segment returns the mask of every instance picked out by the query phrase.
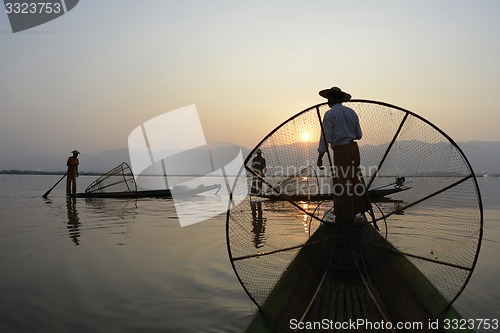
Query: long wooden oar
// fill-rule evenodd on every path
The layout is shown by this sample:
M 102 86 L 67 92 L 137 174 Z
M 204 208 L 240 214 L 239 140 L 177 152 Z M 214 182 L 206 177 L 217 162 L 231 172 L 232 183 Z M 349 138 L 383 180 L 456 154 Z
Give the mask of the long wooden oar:
M 50 189 L 46 192 L 45 193 L 42 197 L 46 199 L 49 194 L 67 175 L 67 173 L 65 173 Z

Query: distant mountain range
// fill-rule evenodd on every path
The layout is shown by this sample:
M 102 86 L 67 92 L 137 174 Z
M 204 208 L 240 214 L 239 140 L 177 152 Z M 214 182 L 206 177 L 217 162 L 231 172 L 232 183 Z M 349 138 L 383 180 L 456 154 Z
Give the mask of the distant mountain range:
M 474 141 L 470 141 L 468 142 L 461 142 L 457 143 L 471 164 L 473 169 L 476 174 L 490 173 L 491 174 L 500 174 L 500 142 Z
M 204 147 L 180 153 L 168 159 L 167 171 L 172 174 L 180 175 L 189 174 L 203 174 L 210 173 L 212 167 L 217 169 L 228 163 L 236 157 L 241 150 L 242 154 L 245 158 L 251 150 L 244 147 L 240 147 L 234 144 L 221 142 L 211 145 L 210 150 L 212 154 L 211 160 L 208 154 L 208 148 Z M 98 154 L 90 155 L 83 154 L 79 156 L 80 162 L 79 171 L 83 173 L 101 173 L 106 172 L 123 162 L 130 164 L 129 150 L 125 148 L 99 152 Z M 43 171 L 51 172 L 66 171 L 66 161 L 70 154 L 58 156 L 46 156 L 32 157 L 19 162 L 16 166 L 16 170 Z M 148 173 L 157 174 L 159 169 L 158 162 L 143 172 Z
M 251 150 L 247 148 L 238 146 L 230 143 L 218 143 L 211 146 L 212 157 L 208 156 L 208 151 L 206 147 L 201 148 L 181 153 L 176 156 L 169 159 L 168 168 L 168 172 L 172 174 L 205 174 L 217 169 L 233 160 L 241 150 L 244 158 L 248 155 Z M 474 141 L 457 143 L 466 155 L 476 174 L 500 174 L 500 142 Z M 84 154 L 80 156 L 80 172 L 95 172 L 100 173 L 108 171 L 122 162 L 130 163 L 129 153 L 128 149 L 117 149 L 115 150 L 104 151 L 94 155 L 86 155 Z M 18 164 L 16 169 L 20 170 L 43 171 L 61 171 L 65 170 L 65 163 L 68 156 L 49 156 L 33 157 L 22 161 Z
M 117 149 L 115 150 L 106 151 L 93 155 L 80 155 L 80 164 L 79 172 L 93 172 L 102 173 L 125 161 L 129 161 L 128 153 L 128 149 Z M 71 154 L 55 156 L 34 156 L 21 161 L 15 166 L 20 170 L 45 171 L 66 171 L 66 161 Z

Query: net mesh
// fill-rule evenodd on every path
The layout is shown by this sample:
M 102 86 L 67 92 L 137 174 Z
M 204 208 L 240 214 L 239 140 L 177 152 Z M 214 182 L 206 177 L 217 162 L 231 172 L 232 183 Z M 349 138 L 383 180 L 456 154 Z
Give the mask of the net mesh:
M 335 319 L 378 318 L 394 322 L 413 319 L 424 323 L 445 311 L 465 287 L 477 260 L 482 234 L 482 207 L 476 180 L 468 162 L 456 144 L 432 124 L 413 113 L 384 103 L 360 100 L 343 103 L 357 112 L 364 135 L 359 142 L 362 176 L 368 190 L 399 189 L 383 195 L 382 200 L 372 200 L 370 213 L 349 228 L 338 228 L 330 219 L 333 197 L 323 201 L 325 194 L 330 195 L 335 185 L 330 167 L 321 170 L 316 167 L 318 142 L 321 136 L 321 121 L 329 106 L 324 104 L 307 109 L 288 120 L 272 132 L 257 146 L 266 160 L 267 170 L 262 182 L 262 196 L 247 196 L 243 202 L 229 209 L 227 221 L 227 239 L 230 258 L 241 284 L 258 307 L 285 332 L 291 319 Z M 252 156 L 248 156 L 240 177 L 246 177 L 249 194 L 256 176 L 251 167 Z M 404 177 L 404 186 L 393 183 L 397 177 Z M 270 201 L 266 194 L 286 194 Z M 311 200 L 321 194 L 323 200 Z M 327 164 L 331 163 L 333 156 L 329 156 Z
M 98 178 L 86 188 L 85 193 L 111 193 L 132 192 L 136 192 L 137 189 L 135 180 L 132 172 L 130 166 L 124 162 L 104 174 Z

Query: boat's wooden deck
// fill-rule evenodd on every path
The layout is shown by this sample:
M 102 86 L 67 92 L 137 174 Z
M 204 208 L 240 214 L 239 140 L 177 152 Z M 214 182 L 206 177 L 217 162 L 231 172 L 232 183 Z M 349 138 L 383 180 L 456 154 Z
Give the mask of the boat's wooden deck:
M 398 322 L 411 323 L 415 322 L 427 326 L 431 315 L 420 301 L 411 288 L 400 281 L 396 274 L 392 272 L 383 276 L 371 276 L 369 281 L 356 272 L 339 272 L 333 268 L 328 270 L 324 280 L 310 308 L 304 318 L 304 322 L 318 322 L 326 318 L 331 319 L 333 323 L 350 323 L 359 319 L 364 320 L 368 324 L 358 326 L 354 329 L 350 328 L 345 324 L 346 329 L 331 330 L 335 332 L 383 332 L 383 330 L 372 328 L 369 323 L 376 325 L 389 321 L 394 324 Z M 406 330 L 387 330 L 387 332 L 414 332 L 414 329 Z M 423 329 L 418 332 L 431 332 L 431 330 Z M 303 330 L 310 333 L 316 330 Z
M 270 320 L 258 312 L 246 332 L 318 332 L 322 329 L 309 329 L 297 330 L 293 329 L 292 320 L 306 324 L 330 322 L 330 332 L 437 332 L 429 328 L 429 319 L 433 318 L 446 308 L 447 302 L 418 270 L 405 257 L 382 246 L 385 241 L 371 226 L 366 226 L 353 233 L 344 234 L 340 237 L 326 228 L 313 236 L 312 241 L 322 240 L 308 249 L 305 247 L 290 266 L 282 281 L 278 283 L 263 308 L 274 320 Z M 377 325 L 390 321 L 394 327 L 398 323 L 420 323 L 421 327 L 416 326 L 406 329 L 381 330 L 367 324 L 353 328 L 344 324 L 344 329 L 334 329 L 335 325 L 359 320 Z M 329 243 L 324 237 L 335 237 Z M 329 256 L 321 255 L 329 251 Z
M 317 297 L 305 318 L 304 322 L 312 322 L 335 318 L 334 321 L 338 323 L 347 323 L 351 320 L 361 318 L 371 322 L 379 322 L 383 320 L 368 292 L 361 281 L 357 280 L 350 281 L 344 280 L 337 280 L 330 273 L 319 292 Z

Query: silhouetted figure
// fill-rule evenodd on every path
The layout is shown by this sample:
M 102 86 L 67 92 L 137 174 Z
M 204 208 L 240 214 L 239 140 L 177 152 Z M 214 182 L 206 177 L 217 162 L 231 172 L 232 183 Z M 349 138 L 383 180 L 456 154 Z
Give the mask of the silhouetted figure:
M 258 195 L 262 194 L 263 181 L 261 180 L 265 177 L 266 165 L 266 161 L 264 157 L 262 157 L 262 151 L 259 147 L 256 151 L 257 156 L 252 159 L 251 166 L 252 170 L 257 174 L 253 176 L 252 183 L 251 194 Z
M 328 104 L 330 108 L 325 114 L 323 120 L 323 134 L 321 138 L 318 150 L 319 154 L 317 164 L 318 166 L 322 167 L 322 159 L 324 155 L 328 150 L 328 143 L 333 151 L 333 164 L 336 174 L 336 183 L 334 187 L 334 206 L 336 221 L 343 223 L 352 223 L 357 212 L 364 211 L 360 206 L 363 196 L 355 196 L 355 190 L 365 189 L 356 185 L 361 184 L 360 178 L 360 155 L 358 145 L 356 141 L 362 138 L 362 133 L 358 117 L 355 111 L 341 104 L 351 99 L 351 95 L 336 87 L 319 91 L 319 95 L 328 99 Z
M 76 179 L 79 175 L 78 174 L 78 169 L 79 161 L 78 156 L 80 152 L 76 150 L 73 150 L 72 153 L 73 155 L 68 158 L 67 163 L 67 174 L 66 193 L 67 195 L 76 193 Z

